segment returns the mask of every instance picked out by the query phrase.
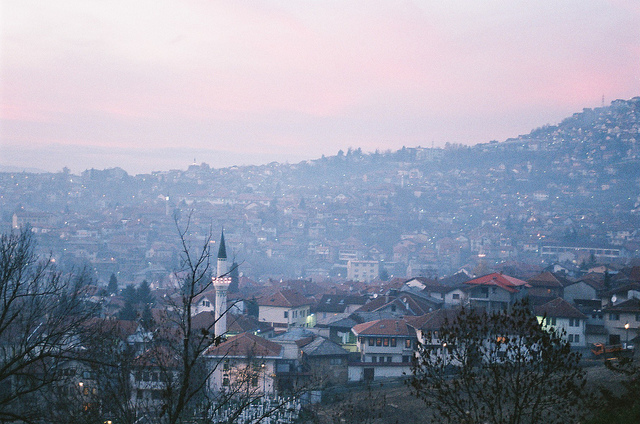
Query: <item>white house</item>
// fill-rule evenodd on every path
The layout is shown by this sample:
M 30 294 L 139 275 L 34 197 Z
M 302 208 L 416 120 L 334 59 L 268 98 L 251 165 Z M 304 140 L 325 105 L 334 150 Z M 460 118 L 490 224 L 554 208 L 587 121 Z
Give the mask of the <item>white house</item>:
M 283 346 L 247 332 L 231 337 L 219 346 L 210 348 L 204 355 L 211 373 L 208 384 L 209 388 L 215 392 L 224 390 L 228 392 L 240 392 L 258 395 L 273 394 L 276 389 L 276 362 L 283 358 Z
M 552 327 L 559 330 L 563 330 L 565 339 L 570 343 L 572 347 L 582 348 L 586 347 L 586 324 L 587 316 L 581 312 L 562 298 L 557 298 L 535 308 L 535 313 L 539 321 L 548 327 Z
M 307 326 L 313 320 L 310 316 L 310 308 L 313 303 L 300 293 L 292 290 L 287 289 L 268 295 L 260 297 L 257 301 L 259 308 L 259 321 L 268 323 L 275 328 L 282 328 L 286 329 L 290 326 Z
M 360 354 L 360 361 L 349 364 L 349 381 L 370 381 L 381 378 L 398 377 L 410 373 L 411 362 L 416 342 L 416 334 L 414 329 L 407 325 L 406 321 L 399 319 L 384 319 L 357 324 L 352 330 L 357 339 L 357 347 Z
M 609 335 L 609 344 L 624 344 L 629 343 L 640 334 L 640 299 L 632 298 L 627 300 L 605 308 L 602 310 L 604 314 L 604 325 Z

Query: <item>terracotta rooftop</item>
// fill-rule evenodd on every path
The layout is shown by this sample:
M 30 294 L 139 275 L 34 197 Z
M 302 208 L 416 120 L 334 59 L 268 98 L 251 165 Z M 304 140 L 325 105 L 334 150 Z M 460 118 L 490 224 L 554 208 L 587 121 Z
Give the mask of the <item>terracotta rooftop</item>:
M 563 299 L 558 297 L 542 305 L 537 306 L 534 308 L 536 316 L 541 316 L 546 315 L 547 317 L 570 318 L 586 319 L 588 317 Z
M 608 307 L 603 309 L 603 312 L 623 312 L 636 313 L 636 314 L 640 313 L 640 299 L 633 298 L 628 300 L 621 302 L 613 306 Z
M 552 273 L 548 271 L 546 271 L 526 281 L 532 286 L 535 287 L 537 286 L 546 287 L 562 288 L 563 286 L 562 282 Z
M 313 303 L 300 293 L 293 290 L 285 289 L 269 295 L 261 296 L 257 301 L 260 306 L 269 306 L 291 308 L 306 305 L 310 305 Z
M 406 320 L 409 325 L 424 332 L 438 330 L 447 322 L 450 324 L 454 322 L 459 312 L 459 309 L 439 309 L 421 316 L 413 317 L 407 317 Z
M 257 357 L 281 357 L 283 348 L 280 345 L 248 332 L 246 332 L 232 337 L 218 346 L 213 347 L 206 351 L 205 356 L 228 357 L 246 357 L 250 356 Z
M 371 321 L 360 324 L 353 327 L 353 332 L 357 335 L 406 336 L 415 336 L 415 330 L 407 325 L 407 322 L 403 320 L 384 319 L 382 320 Z
M 529 284 L 525 281 L 500 273 L 492 273 L 469 280 L 464 283 L 466 285 L 486 285 L 497 286 L 513 293 L 518 291 L 522 287 L 529 287 Z

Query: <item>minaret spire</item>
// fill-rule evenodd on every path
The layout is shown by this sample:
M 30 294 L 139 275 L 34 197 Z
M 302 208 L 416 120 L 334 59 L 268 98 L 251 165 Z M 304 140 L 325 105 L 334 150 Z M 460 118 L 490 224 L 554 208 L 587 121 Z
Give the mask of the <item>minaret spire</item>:
M 231 277 L 228 276 L 228 269 L 226 249 L 224 234 L 224 230 L 222 230 L 221 235 L 220 244 L 218 252 L 217 265 L 217 277 L 212 280 L 216 293 L 215 304 L 215 322 L 214 329 L 216 338 L 217 337 L 223 336 L 226 332 L 227 297 L 227 293 L 229 286 L 231 283 Z
M 224 229 L 222 229 L 220 243 L 218 251 L 217 262 L 217 277 L 225 276 L 228 272 L 227 256 L 226 249 L 224 234 Z

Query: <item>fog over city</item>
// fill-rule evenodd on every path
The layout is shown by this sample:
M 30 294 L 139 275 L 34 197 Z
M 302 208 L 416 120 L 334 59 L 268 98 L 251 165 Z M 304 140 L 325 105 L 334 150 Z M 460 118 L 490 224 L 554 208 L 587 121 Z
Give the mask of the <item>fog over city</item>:
M 419 423 L 620 424 L 640 421 L 640 87 L 640 3 L 634 0 L 505 2 L 449 1 L 260 1 L 228 2 L 189 0 L 0 2 L 0 423 L 174 424 Z

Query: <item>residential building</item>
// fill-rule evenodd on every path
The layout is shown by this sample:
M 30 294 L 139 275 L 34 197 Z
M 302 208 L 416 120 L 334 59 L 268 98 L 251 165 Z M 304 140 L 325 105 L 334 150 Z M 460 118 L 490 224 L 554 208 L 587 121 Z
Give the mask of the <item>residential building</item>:
M 523 289 L 529 288 L 528 282 L 500 273 L 491 273 L 465 282 L 468 300 L 471 307 L 484 309 L 488 312 L 505 310 L 518 299 L 524 296 L 525 292 Z
M 416 343 L 416 334 L 414 329 L 407 325 L 407 321 L 400 319 L 384 319 L 357 324 L 352 330 L 357 339 L 357 345 L 360 356 L 359 361 L 349 364 L 349 381 L 370 381 L 381 378 L 398 377 L 410 372 L 411 360 Z
M 269 295 L 263 296 L 257 299 L 259 310 L 259 321 L 268 323 L 276 329 L 286 329 L 292 326 L 307 326 L 311 320 L 310 313 L 312 302 L 300 293 L 296 291 L 285 289 Z
M 379 261 L 349 260 L 347 263 L 347 279 L 350 280 L 364 282 L 370 282 L 377 279 L 379 275 Z
M 272 394 L 277 390 L 276 383 L 276 363 L 283 358 L 283 346 L 248 332 L 231 337 L 221 344 L 207 350 L 203 356 L 207 362 L 211 373 L 209 378 L 208 387 L 215 392 L 224 391 L 241 391 L 257 395 Z
M 632 298 L 622 302 L 603 308 L 604 320 L 604 325 L 608 332 L 609 336 L 609 344 L 624 344 L 631 343 L 640 333 L 640 299 Z
M 544 304 L 535 307 L 534 311 L 539 321 L 543 323 L 546 327 L 551 327 L 560 331 L 564 334 L 565 339 L 571 344 L 571 347 L 580 348 L 586 347 L 586 322 L 588 317 L 573 306 L 563 299 L 559 297 Z

